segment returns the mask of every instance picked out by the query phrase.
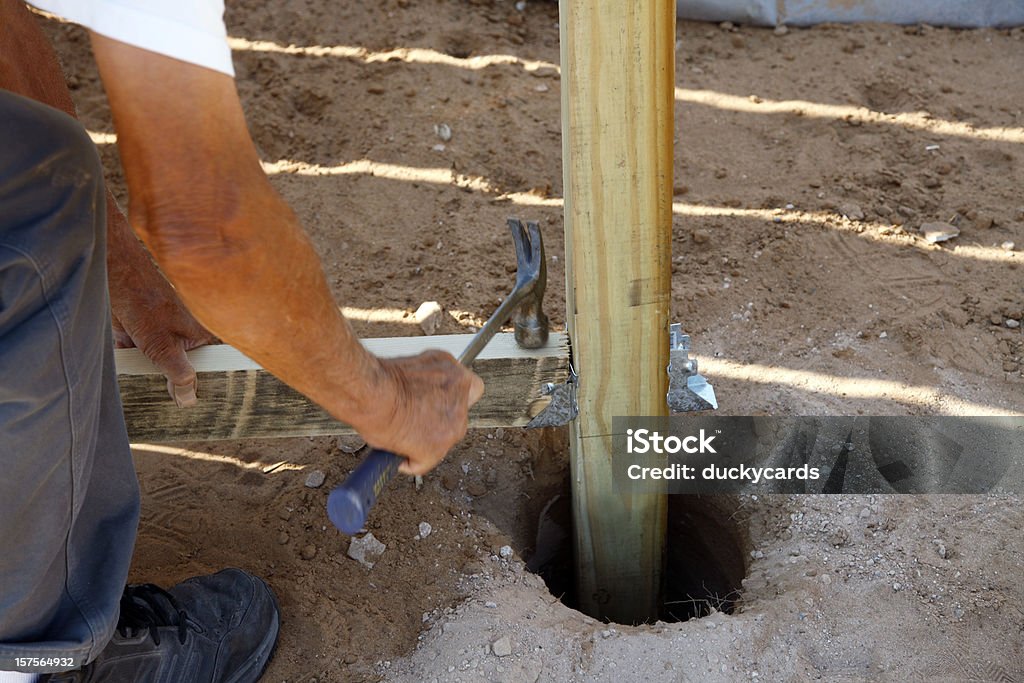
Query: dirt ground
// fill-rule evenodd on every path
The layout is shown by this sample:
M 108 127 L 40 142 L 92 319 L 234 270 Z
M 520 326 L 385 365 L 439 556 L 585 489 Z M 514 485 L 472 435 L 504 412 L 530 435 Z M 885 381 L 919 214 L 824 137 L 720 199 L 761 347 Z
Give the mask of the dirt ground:
M 416 492 L 409 481 L 394 482 L 368 524 L 387 549 L 371 570 L 346 557 L 347 539 L 331 528 L 324 512 L 327 493 L 359 459 L 330 438 L 137 446 L 143 518 L 132 579 L 167 583 L 232 564 L 265 576 L 281 600 L 284 629 L 267 681 L 528 681 L 869 680 L 1024 681 L 1024 512 L 1017 497 L 753 496 L 712 501 L 742 555 L 744 578 L 735 613 L 639 627 L 601 624 L 562 605 L 523 564 L 536 553 L 538 516 L 552 497 L 568 492 L 565 434 L 503 430 L 473 433 Z M 788 30 L 682 23 L 678 25 L 673 317 L 684 324 L 726 414 L 1019 414 L 1024 411 L 1024 281 L 1024 112 L 1024 32 L 861 26 Z M 450 314 L 440 332 L 465 331 L 482 321 L 510 286 L 512 250 L 503 221 L 509 214 L 542 221 L 549 255 L 548 313 L 564 329 L 557 7 L 533 1 L 519 12 L 509 0 L 385 0 L 375 3 L 229 1 L 227 15 L 239 85 L 254 138 L 276 189 L 291 203 L 312 235 L 339 303 L 359 310 L 354 323 L 363 336 L 420 335 L 410 315 L 423 300 L 438 300 Z M 98 134 L 114 133 L 84 33 L 49 21 L 86 127 Z M 97 135 L 115 194 L 126 200 L 115 144 Z M 936 220 L 955 224 L 959 237 L 929 245 L 918 228 Z M 303 486 L 312 469 L 327 474 L 324 487 Z M 447 141 L 434 128 L 449 125 Z

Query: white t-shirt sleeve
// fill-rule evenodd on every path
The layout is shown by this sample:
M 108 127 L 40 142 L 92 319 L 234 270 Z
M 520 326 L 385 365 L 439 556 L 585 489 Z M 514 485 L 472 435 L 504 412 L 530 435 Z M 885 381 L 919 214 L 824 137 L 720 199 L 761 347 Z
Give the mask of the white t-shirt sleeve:
M 223 0 L 28 0 L 35 6 L 86 27 L 99 34 L 137 47 L 221 72 L 233 76 L 234 72 L 223 18 L 224 8 Z

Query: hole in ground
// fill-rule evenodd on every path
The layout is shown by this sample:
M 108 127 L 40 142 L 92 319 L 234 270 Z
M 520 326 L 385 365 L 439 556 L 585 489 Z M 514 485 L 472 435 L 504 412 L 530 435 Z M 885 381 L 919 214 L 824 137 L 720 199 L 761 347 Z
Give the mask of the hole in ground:
M 746 574 L 749 534 L 744 521 L 737 519 L 738 500 L 733 496 L 705 496 L 673 495 L 668 497 L 667 542 L 659 621 L 680 622 L 718 612 L 733 613 L 739 600 L 742 580 Z M 572 609 L 579 609 L 573 557 L 572 513 L 569 496 L 562 492 L 550 500 L 540 515 L 534 552 L 527 563 L 527 568 L 542 577 L 551 593 Z

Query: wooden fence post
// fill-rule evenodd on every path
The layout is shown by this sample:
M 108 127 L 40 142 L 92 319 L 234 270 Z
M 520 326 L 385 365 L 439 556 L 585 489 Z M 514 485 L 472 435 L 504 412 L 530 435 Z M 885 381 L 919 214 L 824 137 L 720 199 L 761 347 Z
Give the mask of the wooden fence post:
M 612 418 L 618 415 L 666 415 L 671 262 L 675 0 L 560 0 L 562 119 L 568 324 L 575 367 L 579 375 L 579 416 L 570 431 L 579 602 L 583 612 L 623 624 L 657 619 L 666 525 L 665 495 L 616 495 L 612 489 Z

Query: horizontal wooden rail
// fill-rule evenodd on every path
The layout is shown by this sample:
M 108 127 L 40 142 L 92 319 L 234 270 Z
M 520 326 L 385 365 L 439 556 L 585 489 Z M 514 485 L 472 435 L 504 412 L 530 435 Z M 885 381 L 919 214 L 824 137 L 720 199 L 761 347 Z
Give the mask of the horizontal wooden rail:
M 198 375 L 198 405 L 185 409 L 178 408 L 168 395 L 164 376 L 136 349 L 117 349 L 115 355 L 124 413 L 131 442 L 157 442 L 343 434 L 353 431 L 231 346 L 215 344 L 188 353 Z M 546 382 L 561 384 L 568 378 L 569 355 L 567 337 L 553 333 L 546 347 L 538 350 L 520 349 L 511 333 L 497 334 L 473 364 L 473 369 L 486 381 L 485 395 L 470 412 L 470 427 L 522 426 L 546 407 L 550 399 L 541 392 Z M 410 356 L 429 349 L 441 349 L 458 356 L 472 335 L 445 335 L 421 337 L 364 339 L 364 346 L 380 357 Z

